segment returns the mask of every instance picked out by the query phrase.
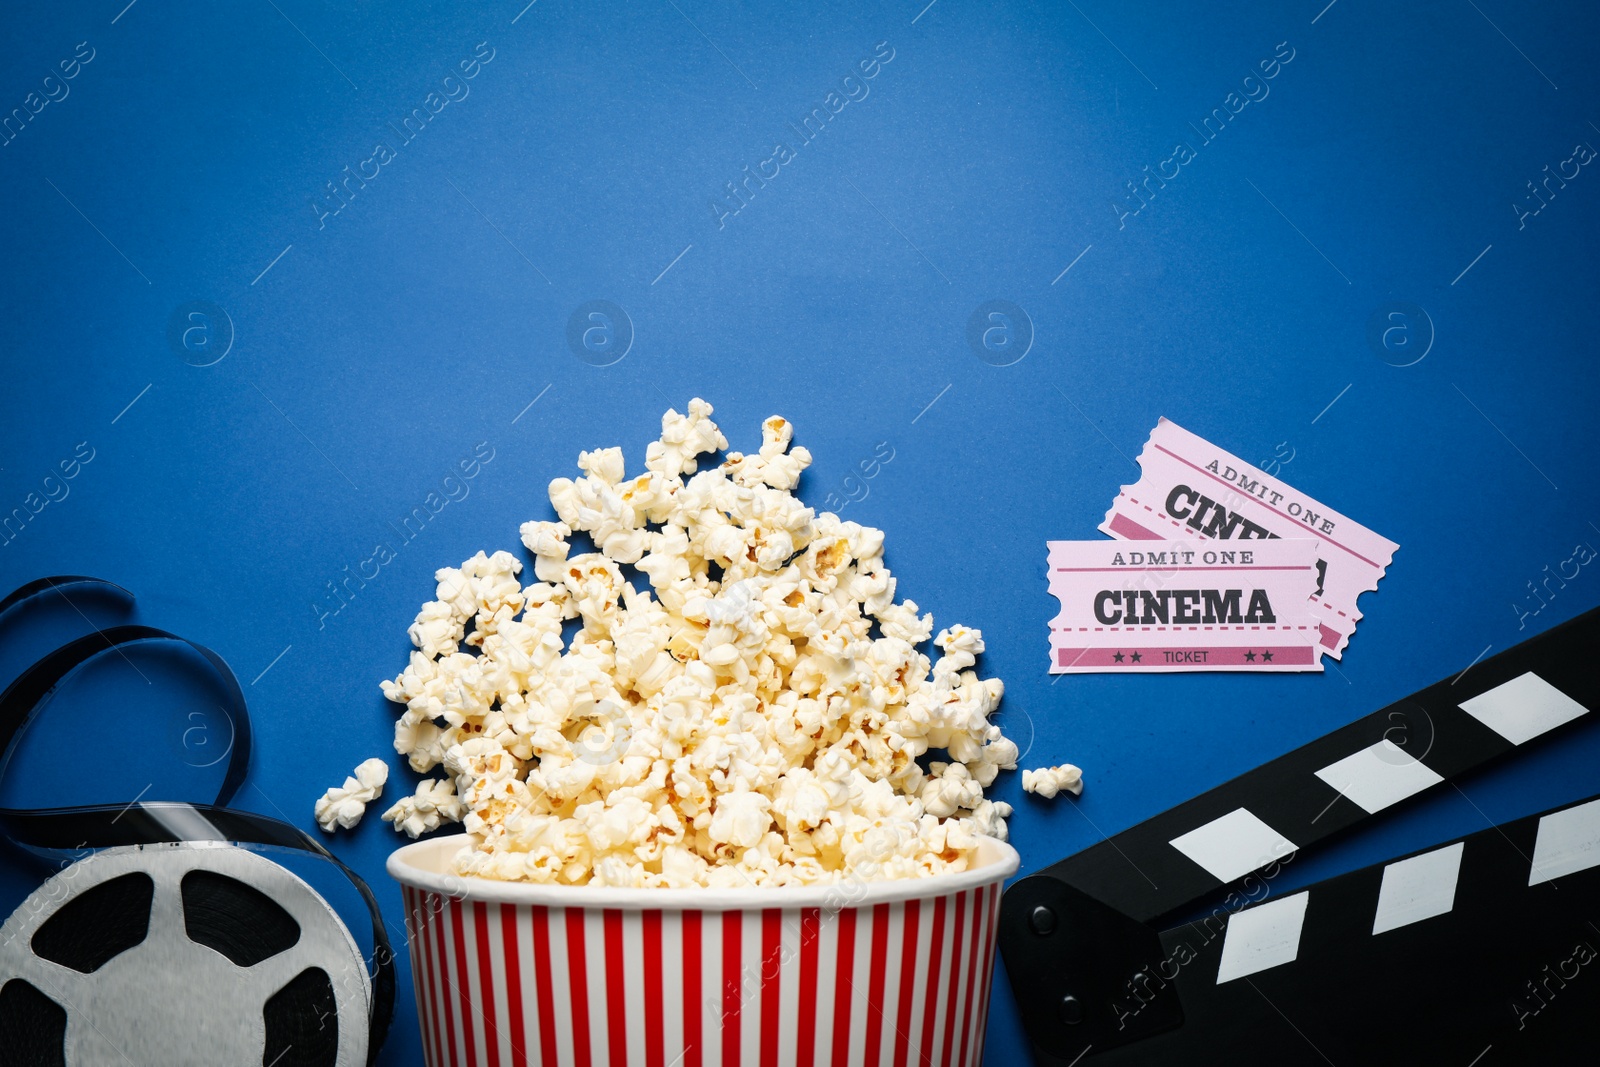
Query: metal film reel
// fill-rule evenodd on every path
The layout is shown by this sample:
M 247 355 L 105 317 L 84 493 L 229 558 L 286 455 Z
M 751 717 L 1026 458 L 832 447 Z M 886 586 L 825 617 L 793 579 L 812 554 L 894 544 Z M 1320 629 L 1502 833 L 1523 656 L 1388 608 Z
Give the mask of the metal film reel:
M 293 872 L 251 851 L 215 841 L 112 847 L 67 867 L 43 883 L 0 928 L 0 1057 L 6 1064 L 161 1067 L 270 1064 L 274 1067 L 360 1067 L 367 1062 L 371 992 L 364 959 L 349 931 L 329 904 Z

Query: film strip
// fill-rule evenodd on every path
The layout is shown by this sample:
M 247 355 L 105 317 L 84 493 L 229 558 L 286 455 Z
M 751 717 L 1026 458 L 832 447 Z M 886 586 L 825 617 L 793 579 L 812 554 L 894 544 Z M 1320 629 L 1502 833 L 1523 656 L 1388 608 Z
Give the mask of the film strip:
M 25 669 L 0 696 L 0 776 L 20 735 L 70 674 L 99 655 L 145 642 L 178 642 L 199 654 L 221 680 L 235 737 L 217 796 L 211 804 L 153 801 L 60 808 L 0 808 L 0 836 L 59 871 L 34 896 L 51 895 L 56 917 L 79 905 L 75 922 L 54 924 L 71 935 L 50 935 L 50 915 L 13 913 L 0 953 L 0 1042 L 24 1064 L 60 1062 L 73 1011 L 22 977 L 27 973 L 82 993 L 112 957 L 101 958 L 107 945 L 166 953 L 156 963 L 163 973 L 184 962 L 174 945 L 202 944 L 241 967 L 261 950 L 253 948 L 282 912 L 296 933 L 274 953 L 291 962 L 312 961 L 271 986 L 280 964 L 264 956 L 255 962 L 269 978 L 257 1016 L 236 1020 L 250 1038 L 264 1042 L 263 1064 L 375 1064 L 393 1014 L 394 954 L 375 898 L 364 880 L 310 836 L 283 821 L 228 807 L 248 771 L 252 738 L 245 698 L 229 666 L 214 651 L 176 635 L 141 624 L 101 628 L 54 650 Z M 371 918 L 372 974 L 357 951 L 359 981 L 351 980 L 345 954 L 312 952 L 335 925 L 352 951 L 356 946 L 330 907 L 290 871 L 250 852 L 258 847 L 310 854 L 334 865 L 358 892 Z M 163 1027 L 127 1016 L 143 1012 L 172 1024 L 156 1046 L 173 1064 L 207 1056 L 203 1021 L 190 1019 L 181 997 L 160 1002 L 161 982 L 151 981 L 127 997 L 78 997 L 110 1015 L 109 1029 L 125 1023 L 134 1040 Z M 79 587 L 132 603 L 132 593 L 112 583 L 85 575 L 38 578 L 0 600 L 0 617 L 33 597 Z M 93 897 L 100 886 L 140 886 L 151 885 L 142 909 L 127 906 L 127 892 Z M 339 1007 L 362 1009 L 362 1025 L 329 1028 L 322 1023 Z M 45 891 L 79 869 L 87 871 L 58 896 Z M 49 953 L 53 936 L 64 944 L 57 959 Z M 275 890 L 270 895 L 251 888 L 263 880 Z M 103 924 L 86 935 L 90 920 Z M 200 1029 L 184 1033 L 186 1020 Z
M 1511 1062 L 1566 1062 L 1577 1039 L 1592 1043 L 1597 1028 L 1587 1020 L 1594 993 L 1559 996 L 1600 948 L 1600 827 L 1600 799 L 1586 800 L 1288 893 L 1274 892 L 1271 880 L 1295 854 L 1436 786 L 1506 757 L 1600 708 L 1600 675 L 1592 666 L 1600 645 L 1600 609 L 1524 642 L 1013 884 L 1003 898 L 998 940 L 1030 1040 L 1044 1062 L 1222 1064 L 1275 1048 L 1290 1062 L 1469 1062 L 1499 1046 Z M 1162 923 L 1219 895 L 1226 886 L 1252 905 L 1168 928 Z

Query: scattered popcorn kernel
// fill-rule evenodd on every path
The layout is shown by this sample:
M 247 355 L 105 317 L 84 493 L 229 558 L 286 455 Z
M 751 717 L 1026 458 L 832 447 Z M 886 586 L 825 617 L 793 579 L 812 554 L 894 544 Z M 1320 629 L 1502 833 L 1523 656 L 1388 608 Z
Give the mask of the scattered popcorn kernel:
M 1023 770 L 1022 775 L 1022 788 L 1027 792 L 1034 793 L 1047 799 L 1055 797 L 1059 792 L 1068 791 L 1075 795 L 1081 795 L 1083 787 L 1081 769 L 1073 765 L 1065 764 L 1033 770 Z
M 315 804 L 314 815 L 323 832 L 333 833 L 336 828 L 350 829 L 358 824 L 364 814 L 366 806 L 380 795 L 388 776 L 388 766 L 380 758 L 369 758 L 356 767 L 353 776 L 347 777 L 342 786 L 330 788 Z

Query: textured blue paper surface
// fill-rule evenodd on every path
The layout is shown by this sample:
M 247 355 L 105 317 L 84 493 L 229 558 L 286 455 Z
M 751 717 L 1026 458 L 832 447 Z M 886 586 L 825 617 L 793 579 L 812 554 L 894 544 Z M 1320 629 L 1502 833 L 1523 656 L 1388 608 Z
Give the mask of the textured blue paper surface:
M 636 469 L 666 407 L 705 396 L 736 448 L 755 445 L 763 416 L 785 414 L 817 458 L 800 489 L 810 503 L 883 528 L 903 596 L 986 633 L 985 669 L 1008 684 L 1001 720 L 1032 766 L 1071 760 L 1086 769 L 1083 799 L 1041 802 L 1002 779 L 1026 873 L 1600 602 L 1596 565 L 1572 563 L 1577 545 L 1600 545 L 1593 324 L 1600 183 L 1594 11 L 1579 5 L 1301 3 L 1208 5 L 841 3 L 787 7 L 709 2 L 326 5 L 280 0 L 214 6 L 113 2 L 10 6 L 0 17 L 0 161 L 4 393 L 0 397 L 0 586 L 62 572 L 104 575 L 139 594 L 138 619 L 208 644 L 234 665 L 254 710 L 258 749 L 241 805 L 312 828 L 311 802 L 366 756 L 390 752 L 391 711 L 376 687 L 405 664 L 407 626 L 439 567 L 516 542 L 519 522 L 551 513 L 542 488 L 585 448 L 622 444 Z M 1047 676 L 1045 540 L 1089 537 L 1163 414 L 1286 479 L 1402 545 L 1342 661 L 1321 676 Z M 6 802 L 203 796 L 208 761 L 227 741 L 198 681 L 154 656 L 98 668 L 27 739 L 3 792 Z M 1290 869 L 1301 882 L 1587 795 L 1596 788 L 1600 730 L 1590 724 Z M 400 894 L 381 869 L 395 837 L 374 815 L 332 846 L 371 881 L 396 925 Z M 494 457 L 404 544 L 395 529 L 481 443 Z M 55 610 L 3 638 L 5 673 L 85 621 Z M 1002 970 L 987 1042 L 996 1063 L 1027 1054 Z M 409 974 L 382 1063 L 421 1063 Z M 342 601 L 329 592 L 382 544 L 396 554 Z M 38 884 L 32 871 L 0 871 L 0 913 Z M 389 798 L 416 778 L 396 760 Z M 862 476 L 882 441 L 894 458 Z

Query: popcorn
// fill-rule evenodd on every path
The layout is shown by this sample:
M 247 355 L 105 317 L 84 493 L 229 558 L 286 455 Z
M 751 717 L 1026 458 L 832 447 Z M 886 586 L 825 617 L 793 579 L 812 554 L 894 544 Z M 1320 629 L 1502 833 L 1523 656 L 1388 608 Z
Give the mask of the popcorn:
M 745 456 L 739 453 L 731 453 L 723 467 L 740 484 L 751 488 L 763 484 L 784 491 L 793 489 L 798 482 L 800 474 L 813 461 L 810 452 L 802 447 L 788 451 L 793 434 L 793 426 L 780 416 L 774 416 L 763 422 L 763 443 L 758 454 L 754 456 Z
M 1075 795 L 1081 795 L 1083 787 L 1081 769 L 1073 765 L 1065 764 L 1033 770 L 1023 770 L 1022 775 L 1022 787 L 1027 792 L 1034 793 L 1045 798 L 1052 798 L 1062 791 L 1069 791 Z
M 419 784 L 414 795 L 402 798 L 382 815 L 382 819 L 393 824 L 396 830 L 404 832 L 413 839 L 438 828 L 442 823 L 461 821 L 465 811 L 464 805 L 455 794 L 455 782 L 447 780 L 425 780 Z
M 502 551 L 438 571 L 436 598 L 423 606 L 410 630 L 416 652 L 382 692 L 404 708 L 395 729 L 395 748 L 421 773 L 442 765 L 447 777 L 424 782 L 382 816 L 412 838 L 458 820 L 467 832 L 453 868 L 460 874 L 530 882 L 648 887 L 786 885 L 913 877 L 966 870 L 982 835 L 1004 838 L 1010 805 L 983 798 L 1001 770 L 1015 770 L 1019 750 L 991 721 L 1004 687 L 973 669 L 985 646 L 979 631 L 959 625 L 938 632 L 936 661 L 919 649 L 934 632 L 932 617 L 896 595 L 896 580 L 883 562 L 884 533 L 807 507 L 791 493 L 812 459 L 785 418 L 767 418 L 756 454 L 733 453 L 702 469 L 699 457 L 728 448 L 710 405 L 695 398 L 684 415 L 668 410 L 639 475 L 629 478 L 620 448 L 581 452 L 576 477 L 554 479 L 547 492 L 557 519 L 526 521 L 519 530 L 537 581 L 520 586 L 521 562 Z M 562 628 L 571 619 L 581 625 L 568 641 Z M 584 533 L 598 552 L 572 545 Z
M 763 794 L 752 792 L 729 792 L 721 795 L 715 804 L 715 812 L 709 822 L 708 832 L 711 840 L 716 843 L 736 846 L 741 849 L 751 849 L 762 842 L 771 823 L 770 802 Z
M 671 478 L 694 473 L 697 467 L 696 456 L 726 448 L 728 441 L 710 419 L 713 409 L 709 403 L 697 398 L 690 401 L 688 415 L 680 415 L 670 408 L 662 420 L 662 437 L 647 447 L 646 462 L 647 469 Z
M 921 797 L 924 811 L 941 818 L 950 816 L 964 808 L 975 808 L 982 796 L 982 788 L 972 778 L 966 766 L 959 763 L 952 764 L 934 763 L 931 768 L 932 775 L 923 786 Z
M 1002 736 L 994 739 L 979 750 L 974 764 L 969 767 L 973 778 L 984 788 L 988 788 L 993 782 L 1000 770 L 1016 770 L 1019 753 L 1016 743 Z
M 343 786 L 330 788 L 316 803 L 314 809 L 315 819 L 324 832 L 332 833 L 337 828 L 350 829 L 359 823 L 365 811 L 366 805 L 378 798 L 388 777 L 388 766 L 379 758 L 369 758 L 356 767 L 353 776 L 346 778 Z

